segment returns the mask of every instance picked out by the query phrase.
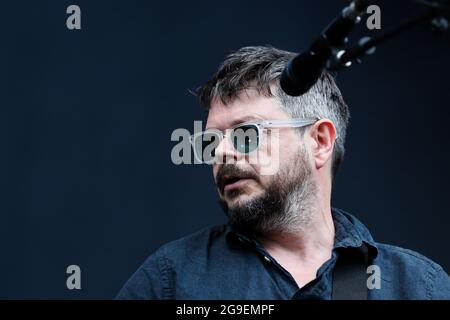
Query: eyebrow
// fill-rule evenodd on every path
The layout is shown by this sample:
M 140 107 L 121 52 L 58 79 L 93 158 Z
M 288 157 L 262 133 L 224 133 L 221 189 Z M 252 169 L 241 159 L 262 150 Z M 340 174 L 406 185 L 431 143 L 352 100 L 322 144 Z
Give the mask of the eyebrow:
M 259 118 L 254 116 L 249 116 L 251 115 L 236 119 L 230 123 L 229 128 L 233 128 L 232 127 L 237 125 L 243 123 L 251 121 L 258 121 L 263 120 L 263 118 Z M 205 128 L 208 129 L 214 129 L 212 128 Z M 213 128 L 216 129 L 218 128 Z
M 232 127 L 239 124 L 255 120 L 257 121 L 262 119 L 259 118 L 255 118 L 254 116 L 245 116 L 245 117 L 237 119 L 231 122 L 230 127 Z

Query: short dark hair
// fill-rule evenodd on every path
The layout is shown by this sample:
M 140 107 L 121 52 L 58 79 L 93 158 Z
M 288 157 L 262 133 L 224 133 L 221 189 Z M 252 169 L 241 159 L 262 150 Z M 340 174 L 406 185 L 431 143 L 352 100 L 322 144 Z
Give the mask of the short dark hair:
M 350 116 L 349 110 L 333 77 L 327 71 L 323 72 L 314 86 L 306 93 L 299 97 L 292 97 L 285 94 L 279 84 L 279 78 L 287 62 L 297 54 L 268 46 L 252 46 L 242 48 L 228 55 L 211 79 L 197 89 L 196 93 L 202 105 L 208 110 L 213 99 L 217 99 L 222 103 L 226 105 L 236 98 L 242 91 L 251 88 L 266 96 L 278 98 L 286 112 L 294 118 L 310 117 L 329 118 L 334 124 L 337 131 L 337 137 L 333 152 L 331 176 L 333 181 L 344 157 L 345 148 L 344 147 L 346 131 Z M 275 86 L 275 92 L 270 88 Z

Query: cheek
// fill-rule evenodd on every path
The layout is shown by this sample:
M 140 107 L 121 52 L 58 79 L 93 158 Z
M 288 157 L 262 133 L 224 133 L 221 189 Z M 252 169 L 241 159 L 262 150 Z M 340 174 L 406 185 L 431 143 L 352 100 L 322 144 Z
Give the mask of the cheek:
M 280 141 L 279 146 L 280 162 L 289 163 L 297 157 L 299 153 L 305 148 L 305 143 L 297 133 L 293 132 L 289 132 L 284 135 Z
M 278 157 L 280 152 L 281 142 L 279 136 L 279 132 L 275 130 L 270 130 L 265 133 L 261 139 L 259 146 L 256 152 L 252 152 L 249 157 L 250 163 L 255 163 L 259 167 L 270 161 L 274 157 Z
M 289 134 L 285 132 L 278 132 L 267 136 L 264 142 L 261 146 L 260 155 L 259 155 L 262 164 L 276 161 L 280 163 L 280 164 L 289 162 L 298 152 L 300 147 L 300 142 L 298 137 L 294 134 Z
M 270 185 L 273 179 L 273 176 L 266 176 L 264 175 L 259 177 L 260 181 L 259 179 L 260 188 L 261 187 L 265 189 Z
M 274 129 L 269 131 L 267 135 L 265 135 L 263 141 L 262 148 L 267 156 L 275 156 L 278 154 L 285 157 L 290 155 L 291 153 L 295 153 L 299 148 L 300 142 L 301 144 L 300 138 L 296 133 L 291 130 L 279 129 Z
M 282 144 L 280 147 L 280 161 L 284 163 L 287 162 L 291 162 L 295 157 L 298 154 L 299 150 L 298 145 L 297 145 L 293 143 L 291 144 Z

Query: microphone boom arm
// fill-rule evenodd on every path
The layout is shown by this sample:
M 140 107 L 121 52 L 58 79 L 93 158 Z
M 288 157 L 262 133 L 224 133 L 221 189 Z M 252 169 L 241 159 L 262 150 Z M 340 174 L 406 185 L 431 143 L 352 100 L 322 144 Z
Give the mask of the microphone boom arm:
M 327 64 L 327 69 L 333 71 L 337 71 L 345 67 L 349 67 L 355 62 L 361 63 L 360 58 L 366 54 L 371 54 L 375 52 L 375 47 L 383 42 L 396 36 L 412 28 L 425 22 L 431 21 L 434 27 L 441 32 L 445 32 L 448 28 L 448 22 L 441 14 L 443 13 L 439 10 L 432 9 L 426 10 L 420 14 L 376 36 L 372 37 L 362 37 L 357 44 L 352 46 L 348 49 L 335 52 Z

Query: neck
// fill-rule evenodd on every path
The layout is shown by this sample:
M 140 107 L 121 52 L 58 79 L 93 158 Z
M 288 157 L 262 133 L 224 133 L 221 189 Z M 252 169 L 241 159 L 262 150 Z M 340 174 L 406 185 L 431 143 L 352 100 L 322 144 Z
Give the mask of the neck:
M 300 287 L 316 278 L 318 268 L 331 258 L 334 243 L 335 231 L 330 202 L 331 196 L 331 184 L 325 180 L 320 183 L 316 183 L 311 179 L 305 179 L 304 183 L 286 198 L 283 215 L 284 219 L 275 224 L 256 236 L 262 245 L 285 269 L 289 271 Z
M 285 232 L 279 231 L 268 232 L 256 237 L 263 246 L 275 260 L 289 272 L 296 282 L 299 288 L 316 278 L 318 269 L 328 260 L 331 258 L 334 243 L 335 231 L 330 206 L 318 208 L 310 208 L 311 219 L 309 219 L 307 225 L 302 226 L 298 226 Z M 292 230 L 298 230 L 293 233 Z
M 313 260 L 326 260 L 331 256 L 331 252 L 334 244 L 335 231 L 330 206 L 325 207 L 311 208 L 307 208 L 310 217 L 305 225 L 291 226 L 286 230 L 280 230 L 268 232 L 257 236 L 262 245 L 273 255 L 280 253 L 292 255 L 297 257 L 304 261 Z

